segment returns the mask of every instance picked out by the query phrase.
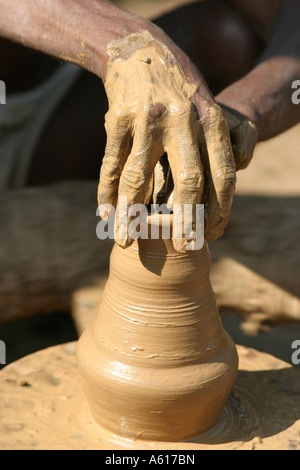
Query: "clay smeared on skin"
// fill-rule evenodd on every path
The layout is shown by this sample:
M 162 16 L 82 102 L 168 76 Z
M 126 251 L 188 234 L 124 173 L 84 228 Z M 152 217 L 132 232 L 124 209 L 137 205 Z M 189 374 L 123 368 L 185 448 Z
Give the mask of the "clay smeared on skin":
M 228 222 L 235 189 L 235 164 L 228 127 L 221 107 L 214 102 L 210 104 L 204 99 L 199 98 L 199 87 L 190 81 L 167 46 L 156 40 L 148 31 L 141 31 L 110 43 L 107 50 L 109 56 L 105 86 L 109 103 L 109 110 L 106 116 L 107 145 L 100 174 L 98 197 L 99 204 L 109 203 L 118 208 L 118 196 L 127 196 L 128 206 L 138 203 L 147 204 L 153 195 L 157 194 L 156 183 L 162 188 L 162 181 L 153 182 L 154 169 L 163 154 L 167 154 L 174 181 L 173 204 L 194 204 L 206 203 L 206 219 L 205 236 L 207 240 L 213 240 L 222 235 Z M 129 236 L 123 240 L 119 237 L 117 218 L 116 241 L 123 247 L 129 246 L 133 241 Z M 174 240 L 174 247 L 179 251 L 185 251 L 187 239 Z M 193 213 L 191 222 L 194 226 L 195 222 Z M 202 115 L 198 115 L 197 109 L 201 109 Z
M 105 86 L 109 102 L 109 110 L 106 116 L 107 146 L 101 170 L 98 197 L 99 203 L 109 203 L 116 207 L 118 195 L 127 196 L 128 206 L 137 203 L 147 204 L 153 194 L 153 188 L 148 189 L 155 166 L 164 153 L 167 153 L 175 183 L 174 202 L 181 204 L 189 202 L 193 204 L 201 202 L 204 180 L 198 145 L 199 124 L 192 100 L 197 87 L 188 81 L 173 55 L 167 47 L 153 38 L 148 32 L 143 31 L 111 43 L 108 49 L 109 58 Z M 123 247 L 131 244 L 133 240 L 119 240 L 117 231 L 117 242 Z M 131 148 L 124 140 L 125 132 L 132 140 Z
M 207 111 L 207 117 L 202 119 L 203 125 L 205 128 L 205 142 L 202 147 L 203 153 L 207 154 L 206 158 L 207 174 L 210 178 L 207 182 L 208 202 L 206 206 L 206 214 L 205 235 L 206 239 L 210 241 L 214 240 L 223 234 L 224 230 L 228 223 L 232 202 L 234 195 L 236 179 L 235 172 L 235 165 L 231 147 L 227 125 L 223 115 L 220 116 L 219 107 L 210 107 Z M 227 141 L 223 138 L 228 135 Z

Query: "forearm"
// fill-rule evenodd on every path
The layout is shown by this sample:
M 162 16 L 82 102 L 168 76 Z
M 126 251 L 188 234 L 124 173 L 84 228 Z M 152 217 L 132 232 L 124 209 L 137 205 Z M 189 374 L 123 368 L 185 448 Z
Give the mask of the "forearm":
M 0 20 L 0 35 L 7 38 L 60 59 L 74 63 L 104 78 L 106 70 L 107 53 L 106 52 L 107 46 L 112 40 L 121 38 L 137 30 L 145 28 L 146 20 L 118 8 L 106 0 L 87 0 L 83 1 L 73 0 L 0 0 L 1 15 Z
M 133 33 L 146 29 L 154 38 L 163 43 L 170 49 L 187 76 L 198 88 L 204 99 L 196 103 L 198 110 L 207 106 L 207 102 L 213 102 L 213 97 L 207 88 L 203 85 L 202 78 L 196 68 L 189 59 L 171 40 L 159 27 L 145 19 L 117 7 L 107 0 L 53 0 L 49 1 L 45 0 L 0 0 L 0 35 L 32 48 L 66 61 L 74 63 L 94 73 L 105 80 L 108 56 L 107 48 L 111 41 L 126 37 Z
M 278 134 L 300 121 L 300 106 L 296 106 L 291 100 L 293 80 L 300 80 L 300 38 L 299 29 L 300 1 L 291 1 L 281 2 L 281 6 L 276 23 L 273 28 L 273 33 L 264 52 L 255 68 L 242 79 L 228 87 L 217 96 L 217 101 L 237 111 L 251 120 L 256 124 L 258 132 L 258 140 L 265 140 Z

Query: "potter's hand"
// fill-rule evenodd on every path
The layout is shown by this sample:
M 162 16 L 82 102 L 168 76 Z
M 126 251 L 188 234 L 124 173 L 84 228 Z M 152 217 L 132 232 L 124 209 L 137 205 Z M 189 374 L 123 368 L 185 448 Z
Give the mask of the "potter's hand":
M 128 208 L 135 203 L 148 204 L 152 190 L 152 178 L 154 167 L 163 154 L 167 153 L 174 181 L 173 204 L 188 204 L 205 203 L 205 239 L 214 240 L 222 234 L 228 222 L 235 186 L 235 165 L 228 128 L 222 111 L 212 98 L 199 74 L 196 80 L 190 80 L 182 70 L 174 56 L 166 46 L 144 31 L 114 42 L 108 50 L 111 57 L 107 67 L 105 86 L 109 103 L 109 110 L 106 117 L 107 144 L 100 175 L 98 198 L 99 205 L 110 204 L 116 207 L 120 196 L 126 196 Z M 123 240 L 119 237 L 117 217 L 116 241 L 123 246 L 127 246 L 133 241 L 129 235 Z M 174 240 L 175 249 L 184 250 L 185 240 Z
M 246 168 L 249 164 L 252 158 L 257 141 L 257 135 L 256 126 L 250 120 L 229 108 L 222 106 L 229 130 L 235 162 L 236 168 L 237 171 Z

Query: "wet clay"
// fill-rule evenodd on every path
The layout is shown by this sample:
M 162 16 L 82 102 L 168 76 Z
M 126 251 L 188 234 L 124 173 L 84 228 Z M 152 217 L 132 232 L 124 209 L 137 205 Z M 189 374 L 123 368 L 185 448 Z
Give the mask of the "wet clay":
M 77 343 L 73 342 L 45 349 L 25 357 L 5 367 L 0 373 L 1 413 L 0 428 L 0 449 L 25 450 L 82 450 L 91 449 L 114 450 L 137 450 L 141 449 L 156 450 L 269 450 L 273 449 L 292 450 L 300 450 L 300 402 L 297 398 L 300 393 L 300 370 L 270 355 L 238 345 L 239 365 L 238 375 L 219 422 L 208 432 L 189 439 L 175 442 L 145 440 L 122 437 L 96 423 L 91 414 L 82 389 L 75 355 Z
M 79 341 L 77 355 L 79 368 L 92 415 L 99 424 L 120 435 L 135 438 L 172 441 L 193 436 L 209 429 L 219 420 L 229 393 L 236 377 L 238 363 L 235 345 L 222 326 L 209 278 L 210 257 L 206 243 L 201 250 L 182 253 L 176 252 L 170 239 L 138 239 L 125 250 L 115 243 L 111 256 L 109 278 L 102 297 L 97 316 L 91 326 L 84 332 Z

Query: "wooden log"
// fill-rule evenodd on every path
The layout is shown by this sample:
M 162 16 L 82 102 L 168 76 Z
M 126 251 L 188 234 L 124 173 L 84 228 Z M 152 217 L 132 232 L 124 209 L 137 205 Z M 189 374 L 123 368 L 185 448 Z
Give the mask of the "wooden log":
M 300 320 L 300 247 L 299 243 L 300 223 L 300 197 L 285 197 L 245 196 L 237 195 L 234 201 L 229 225 L 223 237 L 209 245 L 212 256 L 211 279 L 216 295 L 219 306 L 235 310 L 253 323 L 276 322 Z
M 92 279 L 108 266 L 110 252 L 113 242 L 109 240 L 101 241 L 96 237 L 96 226 L 99 219 L 96 215 L 97 201 L 97 182 L 81 182 L 77 181 L 52 185 L 45 187 L 34 187 L 11 191 L 0 194 L 0 322 L 34 314 L 55 311 L 70 311 L 71 294 L 74 290 L 90 283 Z

